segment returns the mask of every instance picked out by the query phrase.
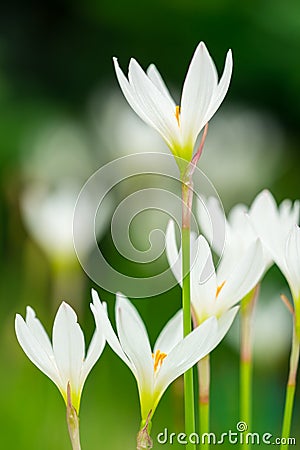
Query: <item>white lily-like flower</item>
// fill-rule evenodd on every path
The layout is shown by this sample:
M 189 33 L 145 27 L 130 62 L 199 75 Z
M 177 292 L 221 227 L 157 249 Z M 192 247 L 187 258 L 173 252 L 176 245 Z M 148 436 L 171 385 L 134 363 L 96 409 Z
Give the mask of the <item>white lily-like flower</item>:
M 300 205 L 300 201 L 295 201 L 293 205 L 291 200 L 286 199 L 277 207 L 275 200 L 271 193 L 265 190 L 256 197 L 249 212 L 249 219 L 255 231 L 288 282 L 293 298 L 296 314 L 297 332 L 300 338 L 300 230 L 298 225 L 299 221 Z
M 191 239 L 191 301 L 193 309 L 195 321 L 197 324 L 201 323 L 209 317 L 214 316 L 221 319 L 227 312 L 232 311 L 232 307 L 237 303 L 248 293 L 253 289 L 261 277 L 265 266 L 263 258 L 263 251 L 259 239 L 256 239 L 249 247 L 243 256 L 238 260 L 234 266 L 223 267 L 221 272 L 215 270 L 210 248 L 205 238 L 201 235 L 197 238 L 192 232 Z M 172 271 L 179 284 L 182 285 L 181 252 L 177 248 L 174 222 L 170 221 L 167 228 L 166 235 L 166 250 L 169 263 Z M 237 308 L 234 308 L 234 312 L 237 313 Z
M 136 309 L 123 294 L 118 293 L 116 297 L 115 313 L 116 317 L 117 335 L 114 331 L 107 315 L 105 305 L 100 302 L 97 292 L 92 290 L 93 302 L 92 308 L 101 328 L 103 328 L 107 342 L 113 350 L 127 365 L 133 373 L 137 382 L 140 400 L 142 422 L 142 426 L 150 421 L 164 392 L 171 383 L 215 348 L 221 340 L 227 331 L 229 321 L 231 325 L 233 318 L 232 313 L 218 323 L 216 319 L 212 317 L 194 330 L 187 336 L 183 338 L 182 311 L 178 312 L 166 325 L 161 332 L 152 351 L 145 326 Z
M 274 198 L 268 190 L 264 190 L 256 197 L 249 211 L 249 218 L 254 230 L 261 240 L 264 246 L 268 251 L 276 264 L 289 281 L 286 264 L 286 252 L 288 239 L 293 227 L 299 223 L 300 202 L 295 200 L 294 205 L 291 200 L 287 199 L 282 202 L 278 207 Z
M 52 344 L 41 323 L 37 318 L 33 309 L 29 306 L 27 306 L 25 321 L 21 315 L 17 314 L 15 320 L 15 329 L 18 341 L 28 358 L 46 375 L 55 383 L 62 395 L 68 407 L 68 389 L 69 391 L 72 404 L 78 415 L 82 390 L 86 379 L 89 373 L 99 358 L 103 350 L 105 343 L 104 335 L 96 321 L 96 328 L 86 356 L 85 355 L 85 343 L 83 333 L 78 323 L 76 314 L 72 308 L 67 303 L 62 302 L 58 310 L 54 321 L 52 333 Z
M 204 43 L 200 42 L 196 49 L 188 70 L 183 86 L 180 105 L 176 105 L 156 67 L 152 63 L 145 73 L 135 59 L 131 59 L 127 79 L 120 68 L 115 57 L 114 62 L 117 77 L 124 95 L 130 105 L 141 119 L 160 133 L 174 155 L 189 161 L 191 160 L 196 139 L 202 129 L 213 116 L 223 101 L 229 87 L 232 71 L 232 55 L 231 50 L 228 51 L 223 74 L 219 82 L 216 67 Z
M 207 239 L 211 244 L 213 249 L 221 258 L 218 265 L 218 276 L 222 278 L 226 277 L 226 273 L 231 272 L 239 261 L 240 261 L 251 245 L 253 245 L 257 239 L 257 234 L 252 227 L 248 217 L 249 209 L 245 204 L 236 204 L 229 212 L 226 219 L 224 212 L 216 198 L 211 197 L 206 200 L 197 202 L 197 214 L 200 227 Z M 262 275 L 263 276 L 265 271 L 270 267 L 273 262 L 270 254 L 263 246 L 263 254 L 265 265 L 265 269 Z M 225 223 L 225 244 L 224 241 L 224 221 Z M 222 231 L 218 235 L 218 226 Z

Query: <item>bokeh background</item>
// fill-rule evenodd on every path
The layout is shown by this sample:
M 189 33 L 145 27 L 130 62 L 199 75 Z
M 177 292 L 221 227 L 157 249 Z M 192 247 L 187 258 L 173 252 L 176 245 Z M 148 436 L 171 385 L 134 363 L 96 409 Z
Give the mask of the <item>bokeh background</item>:
M 117 56 L 124 71 L 132 55 L 145 67 L 154 61 L 177 99 L 189 61 L 198 42 L 205 41 L 221 72 L 228 47 L 234 50 L 234 75 L 226 101 L 211 123 L 205 151 L 200 166 L 213 182 L 227 211 L 237 202 L 250 203 L 258 192 L 267 186 L 278 200 L 299 198 L 300 138 L 299 126 L 300 104 L 300 5 L 298 1 L 265 0 L 246 2 L 232 0 L 198 1 L 194 0 L 108 1 L 89 0 L 28 2 L 14 0 L 2 3 L 0 18 L 0 173 L 1 323 L 0 420 L 1 446 L 7 449 L 56 450 L 69 448 L 63 401 L 54 385 L 28 361 L 16 341 L 13 325 L 16 311 L 24 314 L 27 303 L 33 306 L 50 334 L 55 312 L 62 299 L 67 301 L 76 309 L 88 342 L 93 332 L 93 322 L 89 307 L 91 286 L 97 287 L 79 266 L 73 247 L 70 225 L 77 196 L 83 184 L 95 170 L 118 157 L 142 151 L 169 152 L 159 138 L 136 118 L 123 98 L 116 81 L 111 56 Z M 290 316 L 278 298 L 281 292 L 290 295 L 284 280 L 274 266 L 264 279 L 255 326 L 254 431 L 280 435 L 290 339 Z M 139 425 L 138 396 L 132 374 L 108 347 L 86 382 L 81 409 L 82 447 L 88 449 L 135 449 L 135 434 Z M 233 429 L 238 421 L 238 322 L 231 333 L 212 355 L 212 430 L 218 433 Z M 141 264 L 131 264 L 115 250 L 110 234 L 110 219 L 117 205 L 134 187 L 119 185 L 102 214 L 98 232 L 99 247 L 115 269 L 139 277 L 151 275 L 153 269 Z M 180 307 L 180 290 L 175 287 L 162 295 L 134 301 L 146 322 L 153 341 L 166 321 Z M 153 437 L 167 426 L 172 431 L 183 431 L 182 384 L 179 379 L 168 391 L 155 414 Z M 147 249 L 150 219 L 148 215 L 132 232 L 137 246 Z M 292 434 L 300 441 L 300 393 L 297 389 Z M 99 288 L 100 296 L 108 302 L 109 311 L 113 314 L 114 295 Z M 83 233 L 87 259 L 91 257 L 90 237 L 85 235 L 83 217 Z M 154 219 L 154 226 L 160 223 L 164 228 L 167 218 Z M 158 269 L 166 268 L 166 259 L 161 256 Z

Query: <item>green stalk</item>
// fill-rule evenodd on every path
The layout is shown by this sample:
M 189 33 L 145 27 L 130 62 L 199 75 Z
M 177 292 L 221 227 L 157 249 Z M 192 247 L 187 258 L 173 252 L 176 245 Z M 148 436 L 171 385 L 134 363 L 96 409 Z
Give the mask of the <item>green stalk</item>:
M 203 439 L 204 434 L 209 434 L 210 430 L 210 358 L 209 354 L 198 362 L 197 368 L 198 366 L 199 390 L 199 419 L 200 433 Z M 209 439 L 202 441 L 201 450 L 208 450 L 210 445 L 209 444 Z
M 188 335 L 191 331 L 191 311 L 190 288 L 190 221 L 192 197 L 192 190 L 189 181 L 182 180 L 182 260 L 182 275 L 183 273 L 182 290 L 183 322 L 184 336 Z M 184 397 L 185 419 L 185 431 L 187 436 L 189 436 L 193 433 L 195 433 L 195 415 L 194 392 L 193 370 L 191 367 L 184 375 Z M 186 450 L 196 450 L 196 445 L 189 442 L 186 446 Z
M 252 425 L 252 375 L 253 369 L 252 346 L 252 324 L 255 305 L 258 295 L 259 289 L 259 285 L 258 285 L 245 296 L 241 303 L 240 317 L 241 319 L 241 341 L 240 364 L 240 421 L 244 422 L 247 426 L 247 431 L 251 433 Z M 240 445 L 242 450 L 251 449 L 251 443 L 244 442 Z
M 299 339 L 296 332 L 296 320 L 294 315 L 293 326 L 293 332 L 292 345 L 290 359 L 290 365 L 289 374 L 286 391 L 286 396 L 284 414 L 282 429 L 282 442 L 284 439 L 285 443 L 290 436 L 291 423 L 293 408 L 295 391 L 296 387 L 296 379 L 299 360 L 299 352 L 300 344 Z M 287 442 L 287 444 L 281 443 L 281 450 L 290 448 Z
M 182 187 L 182 278 L 182 295 L 183 321 L 184 337 L 191 332 L 192 326 L 190 287 L 190 224 L 193 195 L 193 185 L 192 178 L 198 161 L 202 153 L 208 129 L 208 122 L 205 126 L 198 150 L 190 162 L 184 161 L 179 158 L 177 162 L 180 170 Z M 195 407 L 193 370 L 192 368 L 184 373 L 184 396 L 185 418 L 185 430 L 187 437 L 196 432 L 195 425 Z M 196 450 L 196 444 L 191 444 L 188 439 L 188 443 L 185 450 Z

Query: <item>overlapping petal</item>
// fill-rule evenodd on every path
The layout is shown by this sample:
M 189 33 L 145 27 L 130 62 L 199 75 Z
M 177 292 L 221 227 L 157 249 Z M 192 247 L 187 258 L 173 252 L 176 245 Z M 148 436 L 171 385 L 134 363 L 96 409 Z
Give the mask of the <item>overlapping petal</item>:
M 191 241 L 191 245 L 197 250 L 190 253 L 195 255 L 195 260 L 191 262 L 191 300 L 197 323 L 201 323 L 204 320 L 213 315 L 219 318 L 229 309 L 240 300 L 255 286 L 262 276 L 265 268 L 265 264 L 262 246 L 259 240 L 257 239 L 245 249 L 244 254 L 235 259 L 234 264 L 230 263 L 228 269 L 216 272 L 214 266 L 210 248 L 206 240 L 203 236 L 199 236 L 196 240 Z M 176 269 L 174 275 L 178 278 L 178 269 L 175 267 L 180 267 L 181 261 L 181 254 L 177 249 L 174 229 L 174 225 L 169 224 L 166 233 L 166 252 L 172 270 Z
M 200 42 L 191 61 L 184 83 L 182 92 L 181 105 L 177 108 L 161 76 L 154 65 L 150 65 L 146 74 L 134 58 L 130 60 L 128 75 L 128 80 L 121 70 L 115 57 L 114 62 L 117 78 L 124 95 L 130 105 L 139 116 L 143 120 L 159 132 L 175 156 L 191 159 L 197 137 L 201 130 L 216 112 L 223 100 L 228 90 L 232 72 L 232 55 L 230 50 L 227 54 L 224 71 L 218 84 L 218 75 L 214 63 L 204 43 Z
M 274 198 L 268 190 L 264 190 L 256 197 L 249 211 L 249 217 L 254 230 L 260 238 L 263 244 L 267 249 L 275 262 L 285 275 L 285 264 L 284 262 L 287 238 L 290 231 L 294 225 L 298 224 L 299 220 L 299 215 L 300 205 L 299 201 L 294 202 L 294 204 L 289 200 L 284 200 L 278 207 Z
M 107 342 L 111 347 L 131 369 L 137 380 L 140 398 L 142 419 L 146 420 L 149 414 L 153 415 L 159 401 L 165 390 L 173 380 L 190 368 L 216 346 L 223 336 L 225 327 L 225 318 L 220 329 L 216 318 L 211 318 L 198 327 L 189 335 L 183 338 L 182 310 L 176 313 L 165 326 L 158 337 L 152 354 L 146 329 L 142 320 L 136 309 L 123 294 L 117 294 L 116 311 L 117 335 L 113 330 L 106 313 L 96 292 L 93 290 L 93 307 L 97 321 L 103 327 Z M 228 316 L 227 324 L 229 327 L 234 315 Z
M 104 335 L 101 329 L 96 325 L 96 329 L 91 342 L 89 350 L 85 359 L 85 345 L 83 333 L 77 321 L 77 317 L 75 312 L 67 303 L 63 302 L 58 309 L 54 322 L 52 334 L 52 344 L 40 321 L 36 318 L 35 313 L 32 308 L 27 306 L 26 321 L 17 313 L 15 321 L 15 327 L 17 338 L 21 346 L 25 353 L 34 364 L 56 384 L 67 403 L 67 391 L 68 383 L 70 386 L 72 403 L 74 407 L 78 412 L 80 404 L 80 398 L 84 383 L 88 374 L 102 353 L 105 343 Z

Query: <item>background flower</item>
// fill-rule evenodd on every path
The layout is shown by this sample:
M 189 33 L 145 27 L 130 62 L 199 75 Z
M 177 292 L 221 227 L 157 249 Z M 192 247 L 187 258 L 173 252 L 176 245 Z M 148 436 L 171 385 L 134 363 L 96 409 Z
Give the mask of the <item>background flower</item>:
M 39 314 L 47 331 L 52 329 L 52 318 L 57 305 L 51 300 L 81 301 L 81 322 L 88 342 L 94 328 L 88 307 L 92 283 L 81 270 L 82 288 L 77 287 L 77 274 L 69 273 L 68 296 L 60 283 L 54 288 L 48 262 L 25 227 L 20 214 L 20 199 L 26 185 L 24 178 L 24 160 L 30 167 L 35 147 L 31 136 L 39 135 L 39 145 L 47 148 L 40 158 L 40 169 L 49 174 L 51 164 L 59 165 L 57 184 L 65 181 L 67 175 L 85 168 L 88 154 L 88 169 L 83 176 L 84 180 L 105 161 L 113 159 L 122 138 L 123 149 L 138 151 L 141 144 L 140 133 L 137 145 L 132 132 L 120 133 L 118 112 L 106 129 L 107 137 L 111 136 L 113 150 L 100 137 L 90 116 L 90 105 L 97 91 L 99 108 L 105 115 L 109 95 L 113 89 L 127 111 L 131 111 L 118 86 L 112 64 L 112 55 L 118 55 L 120 66 L 125 68 L 133 54 L 144 68 L 155 61 L 178 105 L 180 91 L 193 50 L 201 39 L 205 41 L 220 74 L 228 47 L 233 49 L 235 65 L 230 94 L 212 121 L 200 165 L 215 184 L 227 212 L 236 203 L 250 204 L 261 189 L 268 187 L 280 203 L 284 198 L 299 199 L 299 172 L 300 60 L 296 56 L 300 50 L 299 2 L 277 0 L 256 2 L 254 9 L 246 2 L 231 1 L 197 2 L 162 1 L 142 2 L 136 0 L 105 2 L 86 1 L 62 2 L 46 0 L 42 3 L 15 0 L 1 5 L 0 120 L 0 238 L 1 268 L 0 275 L 1 359 L 4 370 L 0 371 L 1 401 L 0 413 L 2 446 L 8 450 L 17 448 L 36 450 L 50 450 L 68 447 L 69 443 L 61 416 L 63 406 L 54 386 L 25 359 L 15 339 L 12 323 L 16 311 L 23 311 L 29 303 Z M 112 352 L 104 351 L 102 363 L 95 366 L 81 405 L 83 426 L 91 448 L 98 448 L 100 423 L 102 448 L 117 450 L 132 447 L 138 420 L 136 406 L 136 386 L 131 373 L 117 360 Z M 237 356 L 226 344 L 226 339 L 214 352 L 215 371 L 212 387 L 215 432 L 222 432 L 232 427 L 232 418 L 238 417 L 237 382 Z M 255 428 L 278 434 L 281 416 L 280 400 L 283 396 L 282 382 L 286 376 L 286 360 L 272 374 L 260 371 L 255 377 Z M 166 322 L 180 307 L 180 286 L 156 298 L 134 301 L 149 327 L 150 340 L 154 338 Z M 153 433 L 161 431 L 160 422 L 173 430 L 183 430 L 181 387 L 180 379 L 166 394 L 161 402 Z M 54 123 L 65 128 L 66 120 L 76 125 L 69 127 L 71 136 L 82 136 L 84 152 L 78 152 L 76 138 L 60 164 L 60 154 L 47 146 L 57 132 L 44 124 Z M 117 270 L 128 274 L 128 261 L 111 248 L 107 226 L 99 244 Z M 264 283 L 288 294 L 285 281 L 274 265 L 266 276 Z M 138 277 L 148 272 L 147 264 L 135 265 L 131 273 Z M 295 404 L 295 425 L 300 421 L 299 396 Z M 116 420 L 115 401 L 123 421 L 118 420 L 118 433 L 115 433 Z M 106 297 L 110 314 L 113 296 Z M 299 442 L 300 436 L 297 427 L 291 430 Z M 34 396 L 26 387 L 34 382 Z M 155 320 L 150 320 L 154 307 L 157 312 Z M 127 189 L 120 185 L 120 193 Z M 57 433 L 48 433 L 54 427 Z M 174 443 L 174 449 L 183 447 Z M 162 139 L 161 144 L 169 152 Z

